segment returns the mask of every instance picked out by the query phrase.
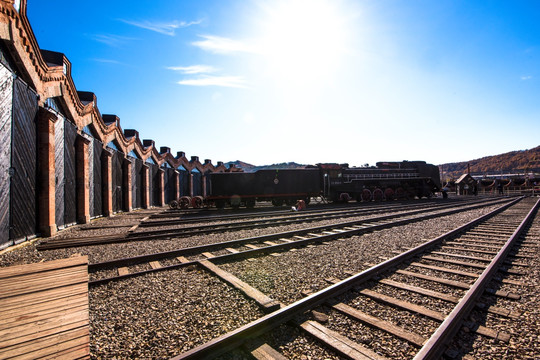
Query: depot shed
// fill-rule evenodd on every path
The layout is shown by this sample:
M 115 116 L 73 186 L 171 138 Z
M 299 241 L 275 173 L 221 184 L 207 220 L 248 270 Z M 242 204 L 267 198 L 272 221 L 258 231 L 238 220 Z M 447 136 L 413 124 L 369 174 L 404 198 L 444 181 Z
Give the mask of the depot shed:
M 478 182 L 469 174 L 463 174 L 456 182 L 456 191 L 457 195 L 476 195 L 476 194 L 478 190 Z

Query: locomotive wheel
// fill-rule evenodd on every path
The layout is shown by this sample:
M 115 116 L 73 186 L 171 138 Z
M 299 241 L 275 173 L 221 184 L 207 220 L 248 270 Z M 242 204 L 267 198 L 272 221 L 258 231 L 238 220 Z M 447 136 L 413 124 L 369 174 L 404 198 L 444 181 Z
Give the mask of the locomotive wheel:
M 386 200 L 393 200 L 394 198 L 394 190 L 391 188 L 389 187 L 385 189 L 384 193 Z
M 198 196 L 192 198 L 191 203 L 192 207 L 197 209 L 202 207 L 204 202 L 202 197 Z
M 255 203 L 256 203 L 254 199 L 247 199 L 245 202 L 246 207 L 249 208 L 253 208 L 255 207 Z
M 373 199 L 376 201 L 382 201 L 384 197 L 383 191 L 381 189 L 377 188 L 373 191 Z
M 361 196 L 363 201 L 371 201 L 372 197 L 372 194 L 370 190 L 368 189 L 364 189 Z
M 179 201 L 179 205 L 180 209 L 188 209 L 191 202 L 191 198 L 187 196 L 182 196 Z
M 178 209 L 179 205 L 178 201 L 176 200 L 174 200 L 169 203 L 170 210 L 171 209 Z
M 272 204 L 275 206 L 282 206 L 283 204 L 283 199 L 272 199 Z

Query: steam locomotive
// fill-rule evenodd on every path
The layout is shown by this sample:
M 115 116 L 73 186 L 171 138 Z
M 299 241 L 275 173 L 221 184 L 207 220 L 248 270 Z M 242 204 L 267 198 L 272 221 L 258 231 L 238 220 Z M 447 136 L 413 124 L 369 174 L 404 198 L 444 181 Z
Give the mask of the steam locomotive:
M 285 169 L 261 170 L 251 173 L 236 172 L 228 173 L 210 173 L 209 194 L 204 200 L 207 204 L 215 204 L 216 207 L 221 208 L 227 205 L 234 207 L 244 206 L 253 207 L 259 201 L 271 201 L 274 206 L 293 205 L 299 200 L 304 200 L 307 204 L 312 197 L 323 197 L 334 202 L 354 200 L 359 201 L 375 201 L 431 197 L 435 192 L 440 191 L 441 185 L 438 167 L 422 161 L 404 161 L 400 162 L 378 162 L 375 167 L 351 167 L 347 164 L 339 164 L 331 163 L 319 164 L 301 169 Z

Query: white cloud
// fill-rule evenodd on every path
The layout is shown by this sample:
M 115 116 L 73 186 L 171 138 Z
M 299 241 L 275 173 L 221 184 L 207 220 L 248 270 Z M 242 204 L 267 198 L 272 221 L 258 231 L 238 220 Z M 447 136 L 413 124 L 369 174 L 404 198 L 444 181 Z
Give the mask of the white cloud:
M 147 20 L 141 21 L 134 21 L 130 20 L 120 19 L 120 21 L 137 27 L 149 30 L 174 37 L 176 29 L 183 28 L 198 24 L 202 22 L 202 20 L 193 21 L 191 22 L 179 21 L 175 21 L 168 23 L 156 22 L 152 22 Z
M 197 78 L 191 79 L 187 79 L 179 81 L 178 84 L 182 85 L 197 86 L 214 86 L 227 87 L 242 88 L 246 88 L 246 82 L 243 77 L 239 76 L 212 76 L 206 75 Z
M 526 76 L 522 76 L 520 77 L 522 81 L 523 80 L 529 80 L 533 78 L 532 76 L 528 75 Z
M 122 63 L 116 60 L 109 59 L 97 58 L 92 59 L 97 62 L 103 63 L 118 64 L 122 64 Z
M 223 37 L 211 35 L 198 35 L 202 38 L 205 40 L 192 42 L 192 46 L 193 45 L 202 49 L 210 52 L 223 54 L 232 53 L 243 52 L 252 53 L 256 50 L 244 42 Z
M 216 72 L 218 69 L 208 65 L 194 65 L 190 66 L 181 66 L 167 67 L 167 69 L 171 70 L 178 71 L 184 74 L 194 74 L 211 73 Z
M 100 42 L 110 46 L 114 46 L 115 47 L 120 45 L 125 42 L 135 40 L 135 38 L 128 37 L 116 35 L 104 34 L 96 34 L 94 35 L 89 35 L 92 39 L 98 42 Z

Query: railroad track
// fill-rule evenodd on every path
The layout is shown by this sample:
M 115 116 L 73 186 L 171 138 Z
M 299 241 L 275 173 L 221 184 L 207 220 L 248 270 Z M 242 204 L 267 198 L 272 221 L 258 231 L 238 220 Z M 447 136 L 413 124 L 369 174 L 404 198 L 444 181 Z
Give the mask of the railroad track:
M 290 208 L 286 209 L 255 211 L 240 213 L 235 212 L 227 214 L 217 214 L 209 213 L 202 216 L 196 214 L 188 216 L 168 215 L 168 212 L 153 215 L 149 217 L 148 226 L 153 226 L 154 224 L 165 225 L 177 223 L 185 224 L 194 222 L 207 221 L 221 221 L 232 220 L 267 217 L 292 216 L 299 213 L 292 213 Z M 372 203 L 327 205 L 322 207 L 311 207 L 301 212 L 304 214 L 328 213 L 342 211 L 373 210 L 378 208 L 401 207 L 420 205 L 428 203 L 432 203 L 438 200 L 417 200 L 413 202 L 386 202 Z M 454 202 L 461 202 L 462 200 L 455 198 L 443 200 L 445 203 Z M 156 220 L 154 219 L 162 219 L 165 218 L 167 220 Z
M 116 236 L 107 235 L 99 236 L 67 238 L 49 239 L 43 241 L 35 247 L 39 250 L 47 250 L 71 247 L 97 245 L 122 242 L 167 239 L 174 237 L 182 237 L 206 234 L 219 232 L 271 227 L 343 218 L 375 214 L 381 212 L 397 212 L 409 209 L 418 209 L 403 213 L 407 216 L 422 212 L 429 211 L 436 207 L 440 208 L 456 208 L 465 205 L 461 202 L 455 202 L 441 206 L 437 204 L 408 205 L 404 207 L 400 206 L 392 206 L 385 208 L 378 207 L 365 209 L 349 210 L 341 210 L 334 212 L 299 214 L 277 217 L 265 218 L 256 220 L 215 224 L 198 225 L 189 227 L 176 228 L 170 229 L 153 229 L 140 232 L 133 232 L 129 231 Z M 467 203 L 470 204 L 489 204 L 498 202 L 499 200 L 488 199 Z M 347 224 L 355 224 L 355 222 Z
M 168 270 L 195 264 L 200 260 L 209 259 L 219 260 L 226 259 L 231 260 L 256 256 L 260 254 L 274 254 L 294 248 L 332 241 L 337 239 L 425 220 L 500 203 L 509 203 L 509 199 L 500 199 L 494 202 L 455 205 L 435 209 L 431 208 L 406 212 L 350 222 L 342 222 L 329 225 L 307 228 L 291 231 L 198 246 L 108 261 L 89 265 L 89 269 L 91 280 L 89 284 L 93 286 L 115 280 L 119 280 L 152 272 Z
M 445 234 L 345 279 L 327 279 L 330 286 L 289 305 L 280 304 L 278 309 L 259 319 L 173 358 L 177 360 L 213 358 L 242 346 L 241 351 L 248 351 L 258 358 L 285 358 L 269 344 L 272 340 L 271 333 L 282 326 L 299 328 L 333 353 L 352 359 L 386 359 L 388 350 L 378 345 L 378 341 L 360 341 L 358 328 L 382 337 L 392 337 L 392 348 L 410 349 L 405 357 L 417 359 L 439 359 L 443 354 L 448 357 L 459 355 L 456 349 L 447 348 L 460 328 L 502 341 L 508 341 L 509 335 L 503 331 L 484 327 L 466 318 L 473 308 L 479 307 L 498 316 L 515 317 L 520 315 L 506 309 L 483 305 L 480 300 L 484 293 L 510 299 L 518 296 L 490 286 L 498 280 L 520 286 L 520 281 L 501 279 L 501 274 L 509 273 L 518 275 L 526 271 L 522 259 L 535 256 L 524 244 L 520 247 L 519 240 L 540 208 L 540 200 L 528 199 L 518 199 Z M 346 318 L 349 327 L 344 334 L 337 329 L 331 329 L 336 318 Z M 413 332 L 407 324 L 426 324 L 423 328 Z M 205 260 L 203 266 L 213 266 L 209 260 Z

